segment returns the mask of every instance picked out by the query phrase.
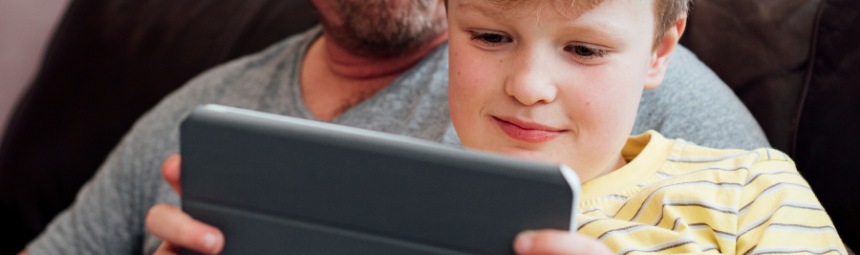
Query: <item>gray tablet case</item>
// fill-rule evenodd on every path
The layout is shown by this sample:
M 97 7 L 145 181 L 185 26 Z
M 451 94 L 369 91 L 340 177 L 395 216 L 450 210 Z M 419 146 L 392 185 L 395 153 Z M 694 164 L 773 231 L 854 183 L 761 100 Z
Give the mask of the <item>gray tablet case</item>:
M 182 183 L 182 208 L 194 218 L 221 229 L 225 236 L 224 254 L 513 254 L 512 241 L 518 232 L 529 229 L 575 229 L 575 209 L 578 204 L 579 181 L 575 173 L 566 167 L 515 159 L 505 156 L 445 147 L 432 142 L 324 123 L 215 105 L 199 106 L 181 125 Z M 181 254 L 196 254 L 184 249 Z

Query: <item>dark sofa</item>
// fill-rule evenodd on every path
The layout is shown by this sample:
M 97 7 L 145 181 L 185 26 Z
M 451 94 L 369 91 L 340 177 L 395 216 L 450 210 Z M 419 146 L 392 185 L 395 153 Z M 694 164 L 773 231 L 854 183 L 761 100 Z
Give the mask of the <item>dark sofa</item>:
M 6 238 L 0 245 L 0 254 L 14 254 L 43 229 L 55 215 L 71 203 L 77 191 L 91 176 L 134 121 L 167 94 L 194 76 L 218 64 L 257 51 L 317 23 L 307 0 L 222 0 L 218 1 L 126 0 L 73 0 L 53 38 L 38 74 L 15 111 L 0 147 L 0 230 Z M 699 0 L 694 2 L 687 32 L 681 40 L 730 85 L 758 120 L 775 148 L 789 153 L 832 217 L 841 236 L 849 246 L 860 247 L 860 188 L 852 182 L 860 180 L 860 169 L 852 158 L 860 154 L 860 17 L 860 0 Z

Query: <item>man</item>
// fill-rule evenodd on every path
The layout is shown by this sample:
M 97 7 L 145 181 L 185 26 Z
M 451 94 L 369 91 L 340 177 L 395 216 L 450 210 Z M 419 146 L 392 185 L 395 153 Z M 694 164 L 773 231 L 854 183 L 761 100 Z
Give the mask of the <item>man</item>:
M 447 103 L 447 30 L 444 1 L 440 0 L 313 0 L 323 25 L 288 39 L 258 54 L 240 59 L 217 68 L 193 80 L 167 98 L 143 117 L 112 153 L 97 174 L 80 192 L 73 206 L 59 215 L 27 249 L 30 254 L 131 254 L 175 251 L 178 245 L 209 253 L 217 253 L 223 244 L 223 236 L 216 229 L 195 221 L 177 209 L 179 197 L 170 184 L 178 185 L 178 157 L 167 157 L 178 152 L 178 123 L 195 105 L 213 103 L 310 119 L 398 134 L 455 145 L 459 143 L 450 125 Z M 681 137 L 702 145 L 724 148 L 733 147 L 749 149 L 768 145 L 766 139 L 746 109 L 725 85 L 687 50 L 679 49 L 674 56 L 663 84 L 659 89 L 644 92 L 633 133 L 655 129 L 670 137 Z M 607 252 L 592 240 L 564 232 L 525 232 L 517 242 L 518 250 L 525 254 L 547 252 L 590 253 L 579 249 L 593 247 L 595 253 Z M 541 243 L 583 244 L 563 247 L 547 247 Z M 160 171 L 162 164 L 169 183 L 163 180 Z M 150 208 L 154 208 L 148 220 L 144 220 Z M 712 130 L 692 129 L 709 126 Z M 163 246 L 160 237 L 168 241 Z

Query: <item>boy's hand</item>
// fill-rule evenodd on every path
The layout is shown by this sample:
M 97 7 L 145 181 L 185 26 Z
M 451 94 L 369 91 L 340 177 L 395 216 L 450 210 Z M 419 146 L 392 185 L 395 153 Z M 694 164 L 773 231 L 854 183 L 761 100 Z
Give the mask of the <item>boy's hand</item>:
M 541 230 L 537 231 L 524 231 L 517 236 L 514 242 L 514 250 L 520 255 L 613 255 L 613 253 L 602 243 L 590 237 L 566 231 L 556 230 Z
M 223 233 L 216 228 L 196 220 L 192 218 L 180 209 L 168 204 L 160 204 L 151 208 L 146 218 L 146 226 L 153 235 L 163 240 L 163 243 L 155 253 L 156 255 L 178 254 L 179 248 L 182 247 L 197 251 L 206 254 L 217 254 L 223 249 L 224 239 Z M 165 160 L 162 166 L 162 174 L 164 178 L 177 193 L 181 195 L 180 182 L 180 155 L 172 155 Z

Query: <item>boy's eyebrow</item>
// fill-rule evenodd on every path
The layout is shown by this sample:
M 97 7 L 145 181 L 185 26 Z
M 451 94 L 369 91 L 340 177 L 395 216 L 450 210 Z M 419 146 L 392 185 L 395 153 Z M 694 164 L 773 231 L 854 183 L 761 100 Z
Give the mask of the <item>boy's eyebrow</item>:
M 584 28 L 594 33 L 598 34 L 602 37 L 609 38 L 617 40 L 618 39 L 623 39 L 628 37 L 628 33 L 623 33 L 624 29 L 611 23 L 602 22 L 591 20 Z
M 494 19 L 498 19 L 502 17 L 502 15 L 497 11 L 499 10 L 490 10 L 483 6 L 479 6 L 471 3 L 459 3 L 457 8 L 464 9 L 471 9 L 480 13 L 486 16 Z
M 586 26 L 575 26 L 578 30 L 582 29 L 601 36 L 601 37 L 615 39 L 622 39 L 627 37 L 622 31 L 624 29 L 615 25 L 597 21 L 595 20 L 590 20 Z M 502 15 L 500 9 L 505 7 L 500 6 L 495 10 L 487 7 L 473 4 L 468 2 L 466 3 L 460 3 L 456 6 L 465 10 L 470 9 L 478 12 L 485 16 L 495 19 L 508 19 L 512 17 Z M 583 13 L 578 13 L 581 15 L 590 10 L 584 10 Z
M 516 1 L 507 3 L 497 4 L 498 8 L 494 10 L 489 8 L 485 6 L 482 6 L 467 2 L 465 3 L 462 2 L 457 4 L 458 8 L 467 9 L 472 9 L 477 11 L 481 13 L 486 16 L 496 19 L 497 18 L 503 17 L 500 12 L 504 8 L 515 8 L 519 5 L 525 3 L 521 1 Z M 569 7 L 573 9 L 574 13 L 574 16 L 578 16 L 594 8 L 605 0 L 574 0 Z M 485 0 L 489 2 L 491 1 Z

